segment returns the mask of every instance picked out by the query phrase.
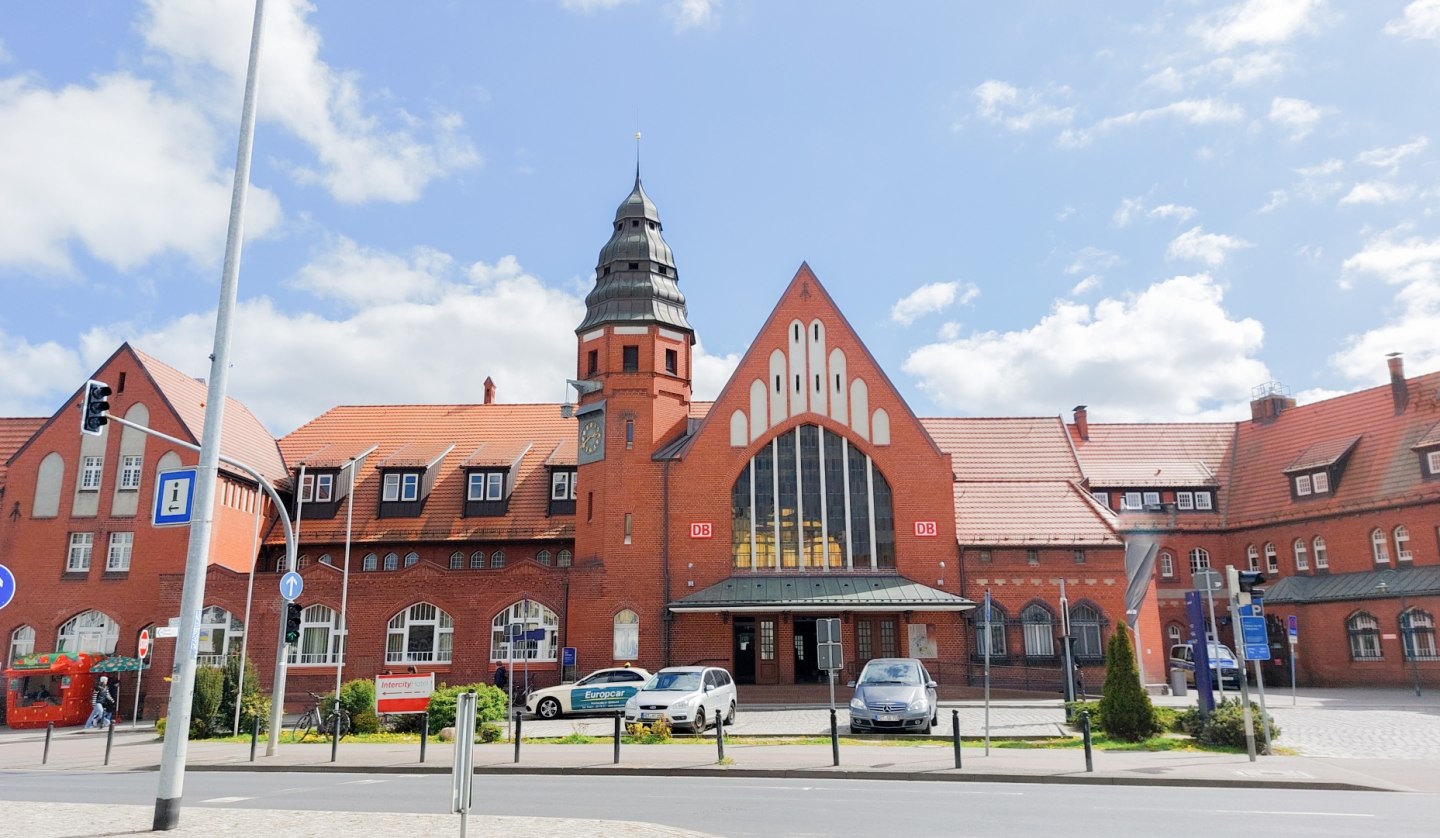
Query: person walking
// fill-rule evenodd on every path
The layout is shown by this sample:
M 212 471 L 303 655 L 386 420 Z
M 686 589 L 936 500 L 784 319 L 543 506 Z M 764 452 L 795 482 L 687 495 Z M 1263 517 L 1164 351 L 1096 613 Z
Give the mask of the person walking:
M 84 729 L 90 729 L 97 726 L 103 726 L 105 717 L 105 705 L 109 701 L 108 680 L 107 676 L 101 676 L 92 693 L 92 710 L 84 725 Z
M 118 709 L 119 703 L 119 676 L 109 681 L 108 686 L 105 704 L 105 718 L 104 725 L 108 726 L 113 719 Z

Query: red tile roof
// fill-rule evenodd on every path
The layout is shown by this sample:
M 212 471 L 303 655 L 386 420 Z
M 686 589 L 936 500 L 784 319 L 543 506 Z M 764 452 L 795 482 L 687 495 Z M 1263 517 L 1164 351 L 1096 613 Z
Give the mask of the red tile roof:
M 311 453 L 297 458 L 290 464 L 296 468 L 303 464 L 310 469 L 324 469 L 341 468 L 373 447 L 373 443 L 354 441 L 348 441 L 343 444 L 324 444 Z
M 1035 417 L 1031 418 L 924 418 L 920 421 L 942 452 L 951 454 L 954 476 L 957 481 L 1032 480 L 1080 480 L 1081 473 L 1063 423 L 1058 417 Z
M 449 453 L 456 447 L 455 443 L 441 440 L 422 443 L 411 443 L 404 445 L 376 464 L 378 468 L 394 469 L 399 468 L 427 468 Z
M 1303 450 L 1284 470 L 1287 473 L 1331 467 L 1348 454 L 1360 440 L 1360 435 L 1314 443 Z
M 575 437 L 570 437 L 560 442 L 546 459 L 546 464 L 550 466 L 577 466 L 578 443 Z
M 1089 424 L 1089 439 L 1076 442 L 1076 453 L 1091 488 L 1156 488 L 1215 487 L 1223 483 L 1235 434 L 1235 423 L 1168 423 L 1164 424 Z
M 957 537 L 961 544 L 987 546 L 1113 546 L 1123 543 L 1114 526 L 1114 516 L 1105 511 L 1075 484 L 1064 481 L 954 483 Z
M 8 461 L 47 421 L 49 417 L 15 417 L 13 418 L 0 418 L 0 486 L 4 485 Z
M 564 443 L 575 441 L 575 419 L 562 417 L 556 404 L 476 404 L 468 405 L 392 405 L 335 407 L 280 440 L 280 449 L 291 459 L 332 446 L 350 449 L 379 445 L 375 453 L 358 469 L 352 538 L 357 541 L 407 541 L 560 539 L 573 537 L 574 515 L 548 516 L 550 487 L 545 461 Z M 440 461 L 435 482 L 419 516 L 411 518 L 376 518 L 381 482 L 377 466 L 408 447 L 412 451 L 440 451 L 453 444 L 454 448 Z M 517 461 L 516 480 L 505 516 L 465 517 L 465 467 L 481 464 L 510 465 Z M 302 544 L 344 539 L 344 515 L 331 520 L 306 519 L 301 532 Z

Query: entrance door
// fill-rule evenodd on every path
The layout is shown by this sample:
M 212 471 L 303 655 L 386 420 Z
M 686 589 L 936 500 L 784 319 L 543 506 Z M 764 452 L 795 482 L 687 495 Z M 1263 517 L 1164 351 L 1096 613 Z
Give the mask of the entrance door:
M 818 649 L 815 617 L 797 617 L 794 620 L 793 650 L 795 679 L 795 683 L 819 683 L 823 681 L 823 674 L 818 666 L 817 655 Z
M 733 675 L 735 682 L 743 684 L 754 684 L 756 679 L 756 626 L 753 618 L 735 618 L 733 622 Z

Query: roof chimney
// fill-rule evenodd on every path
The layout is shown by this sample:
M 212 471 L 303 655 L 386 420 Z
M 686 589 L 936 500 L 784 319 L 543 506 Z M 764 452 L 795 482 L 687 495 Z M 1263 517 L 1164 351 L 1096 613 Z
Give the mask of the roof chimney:
M 1276 419 L 1284 410 L 1296 406 L 1296 400 L 1289 396 L 1288 388 L 1275 380 L 1252 388 L 1252 399 L 1250 403 L 1253 421 L 1264 422 Z
M 1079 405 L 1074 408 L 1074 422 L 1077 433 L 1081 441 L 1088 441 L 1089 436 L 1088 429 L 1088 414 L 1086 405 Z
M 1387 355 L 1393 401 L 1396 416 L 1402 414 L 1408 403 L 1408 386 L 1404 374 L 1402 353 L 1394 352 Z
M 492 378 L 487 376 L 483 384 L 484 392 L 484 404 L 493 404 L 495 400 L 496 386 Z

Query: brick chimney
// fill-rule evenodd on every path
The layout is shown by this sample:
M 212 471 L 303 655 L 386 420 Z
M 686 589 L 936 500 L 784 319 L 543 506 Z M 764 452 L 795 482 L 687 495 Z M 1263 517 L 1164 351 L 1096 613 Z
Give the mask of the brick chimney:
M 1081 441 L 1088 441 L 1089 436 L 1088 429 L 1088 414 L 1086 405 L 1079 405 L 1074 408 L 1074 424 L 1078 435 Z
M 493 404 L 495 400 L 496 390 L 496 386 L 492 378 L 487 376 L 483 384 L 484 392 L 484 404 Z
M 1296 400 L 1288 395 L 1288 388 L 1278 382 L 1272 381 L 1252 388 L 1252 399 L 1250 403 L 1253 422 L 1265 422 L 1275 420 L 1284 410 L 1296 406 Z
M 1395 415 L 1403 414 L 1408 404 L 1408 386 L 1404 374 L 1402 353 L 1396 352 L 1387 355 L 1388 364 Z

